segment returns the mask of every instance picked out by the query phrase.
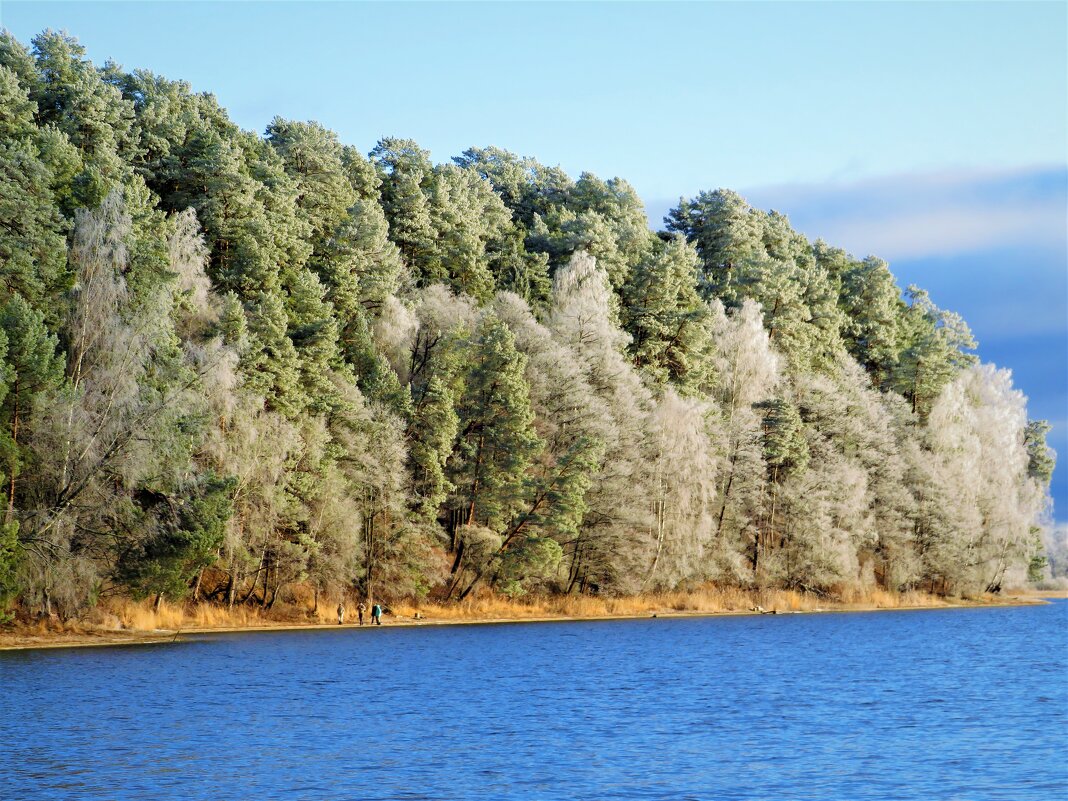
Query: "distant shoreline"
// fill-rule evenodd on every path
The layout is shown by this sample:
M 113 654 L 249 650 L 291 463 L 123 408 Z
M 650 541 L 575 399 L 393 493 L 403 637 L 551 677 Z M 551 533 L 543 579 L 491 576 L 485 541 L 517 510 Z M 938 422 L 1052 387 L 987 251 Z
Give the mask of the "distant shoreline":
M 778 615 L 794 615 L 899 611 L 921 611 L 1008 607 L 1046 604 L 1047 598 L 1068 597 L 1064 591 L 1050 591 L 1024 595 L 1018 595 L 990 601 L 974 600 L 895 607 L 848 604 L 829 604 L 824 608 L 801 610 L 757 611 L 752 609 L 715 611 L 654 610 L 644 614 L 617 614 L 442 618 L 426 617 L 421 618 L 388 616 L 381 628 L 408 628 L 471 625 L 496 625 L 522 623 L 554 623 L 600 621 L 754 616 L 767 614 Z M 24 627 L 17 627 L 9 632 L 0 632 L 0 651 L 48 650 L 52 649 L 165 644 L 196 635 L 294 632 L 299 631 L 333 631 L 377 628 L 367 623 L 362 626 L 354 622 L 347 622 L 343 625 L 309 622 L 281 621 L 259 625 L 195 627 L 176 629 L 134 630 L 96 629 L 74 632 L 34 632 Z

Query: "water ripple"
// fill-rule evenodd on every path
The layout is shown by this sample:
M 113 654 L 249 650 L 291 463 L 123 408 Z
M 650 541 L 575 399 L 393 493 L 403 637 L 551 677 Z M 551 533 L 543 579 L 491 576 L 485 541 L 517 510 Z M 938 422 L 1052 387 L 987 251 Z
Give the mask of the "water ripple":
M 1068 797 L 1068 603 L 1040 607 L 764 618 L 666 619 L 561 624 L 229 635 L 158 647 L 0 654 L 0 799 L 15 801 L 46 799 L 404 799 L 590 799 L 813 799 L 1032 800 Z

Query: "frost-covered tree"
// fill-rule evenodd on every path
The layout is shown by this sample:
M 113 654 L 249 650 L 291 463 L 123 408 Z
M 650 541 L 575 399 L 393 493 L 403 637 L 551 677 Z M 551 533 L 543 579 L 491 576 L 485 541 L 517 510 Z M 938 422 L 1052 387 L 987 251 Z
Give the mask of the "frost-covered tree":
M 411 139 L 383 138 L 367 157 L 319 124 L 275 118 L 263 133 L 241 130 L 213 96 L 152 73 L 92 64 L 72 37 L 47 31 L 26 47 L 0 32 L 0 584 L 0 603 L 23 613 L 77 615 L 110 594 L 261 606 L 351 593 L 365 598 L 464 597 L 476 592 L 623 594 L 691 587 L 700 582 L 833 593 L 860 586 L 970 594 L 1022 581 L 1061 557 L 1049 537 L 1053 455 L 1006 373 L 979 364 L 966 324 L 913 286 L 902 295 L 886 263 L 805 239 L 779 212 L 758 210 L 730 190 L 699 193 L 670 212 L 666 232 L 652 233 L 635 190 L 623 180 L 567 172 L 493 147 L 471 149 L 442 165 Z
M 577 253 L 555 277 L 548 326 L 557 340 L 572 350 L 584 379 L 609 412 L 609 423 L 605 430 L 604 452 L 599 470 L 586 496 L 589 508 L 575 545 L 569 588 L 632 591 L 640 588 L 643 567 L 648 564 L 647 553 L 635 533 L 647 529 L 651 512 L 648 494 L 649 471 L 645 456 L 647 421 L 653 405 L 653 398 L 624 354 L 630 338 L 616 325 L 608 276 L 587 253 Z
M 162 539 L 180 537 L 198 525 L 198 513 L 166 504 L 200 482 L 192 461 L 192 447 L 203 420 L 202 381 L 209 366 L 195 357 L 196 342 L 184 348 L 178 332 L 181 263 L 155 281 L 142 274 L 135 285 L 127 279 L 129 264 L 148 265 L 143 261 L 151 231 L 132 219 L 118 193 L 111 193 L 97 211 L 79 213 L 70 255 L 78 280 L 62 336 L 67 358 L 66 381 L 50 393 L 29 422 L 28 433 L 36 475 L 23 494 L 20 527 L 26 553 L 25 582 L 30 595 L 47 611 L 55 601 L 62 614 L 73 614 L 116 577 L 121 581 L 132 574 L 120 569 L 117 577 L 111 570 L 129 552 L 143 552 L 147 563 Z M 161 243 L 160 253 L 182 252 Z
M 857 575 L 842 573 L 840 580 L 881 584 L 895 591 L 912 587 L 921 575 L 911 528 L 915 507 L 906 478 L 907 463 L 900 446 L 911 433 L 911 419 L 901 398 L 874 391 L 864 370 L 851 359 L 843 358 L 836 376 L 811 376 L 801 384 L 802 405 L 811 428 L 820 433 L 815 446 L 816 461 L 812 468 L 819 471 L 821 458 L 828 460 L 840 474 L 836 480 L 821 475 L 813 492 L 837 491 L 841 499 L 832 511 L 833 526 L 847 537 L 851 559 L 839 563 L 845 571 L 847 562 L 856 562 Z M 852 485 L 853 493 L 843 492 Z
M 729 316 L 718 301 L 713 301 L 709 312 L 712 335 L 711 376 L 706 390 L 717 403 L 721 418 L 722 436 L 718 443 L 721 465 L 715 515 L 717 564 L 715 574 L 738 580 L 751 568 L 752 556 L 745 556 L 750 568 L 744 567 L 742 554 L 750 554 L 750 541 L 755 541 L 766 476 L 762 453 L 761 416 L 755 405 L 775 395 L 780 382 L 780 359 L 771 346 L 759 306 L 753 301 L 746 302 Z
M 1044 505 L 1044 487 L 1028 474 L 1026 398 L 1012 387 L 1011 373 L 986 364 L 967 370 L 947 386 L 932 408 L 927 431 L 928 441 L 942 477 L 952 488 L 956 519 L 964 523 L 934 545 L 936 555 L 952 554 L 952 559 L 932 562 L 931 572 L 966 589 L 993 591 L 1000 587 L 1010 566 L 1029 556 L 1034 538 L 1031 527 Z
M 651 526 L 647 546 L 653 552 L 644 583 L 646 587 L 672 589 L 687 580 L 699 580 L 707 577 L 706 558 L 715 534 L 714 498 L 716 494 L 717 462 L 710 436 L 711 406 L 695 399 L 680 397 L 670 388 L 658 401 L 649 420 L 649 441 Z

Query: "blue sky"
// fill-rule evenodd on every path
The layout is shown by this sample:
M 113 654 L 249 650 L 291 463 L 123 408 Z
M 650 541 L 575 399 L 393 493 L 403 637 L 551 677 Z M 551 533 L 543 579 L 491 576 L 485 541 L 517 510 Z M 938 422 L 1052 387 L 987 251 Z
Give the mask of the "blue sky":
M 778 208 L 802 231 L 853 251 L 885 257 L 901 280 L 928 288 L 938 304 L 962 312 L 978 336 L 982 358 L 1013 369 L 1017 384 L 1031 398 L 1031 415 L 1056 422 L 1052 443 L 1068 462 L 1068 198 L 1068 3 L 1024 3 L 391 3 L 59 3 L 0 0 L 0 22 L 24 42 L 46 27 L 65 29 L 80 39 L 95 62 L 113 59 L 128 68 L 145 68 L 214 93 L 242 127 L 261 131 L 274 115 L 319 121 L 365 151 L 386 134 L 414 138 L 442 161 L 470 146 L 493 144 L 577 172 L 624 177 L 642 194 L 654 222 L 681 196 L 724 185 L 739 190 L 757 206 Z M 1054 476 L 1058 519 L 1068 519 L 1068 466 Z

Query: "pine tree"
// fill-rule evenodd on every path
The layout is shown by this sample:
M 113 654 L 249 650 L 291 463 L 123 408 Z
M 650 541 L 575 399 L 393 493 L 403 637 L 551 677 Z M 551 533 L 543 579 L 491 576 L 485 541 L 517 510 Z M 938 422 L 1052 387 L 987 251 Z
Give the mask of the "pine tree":
M 525 592 L 530 584 L 547 582 L 556 587 L 563 587 L 563 575 L 555 574 L 547 568 L 565 558 L 570 562 L 569 574 L 574 570 L 578 544 L 582 537 L 582 527 L 589 509 L 589 491 L 602 467 L 610 423 L 605 406 L 587 382 L 573 350 L 554 340 L 551 330 L 537 322 L 526 303 L 516 295 L 500 292 L 493 303 L 493 311 L 509 328 L 516 338 L 517 349 L 527 357 L 525 374 L 535 415 L 536 428 L 545 445 L 531 469 L 529 505 L 513 521 L 508 533 L 523 536 L 527 546 L 510 556 L 502 571 L 513 592 Z M 523 579 L 525 558 L 538 553 L 540 567 Z M 552 549 L 538 542 L 548 537 L 560 546 L 560 556 L 550 560 L 544 558 Z
M 10 524 L 15 520 L 14 512 L 17 501 L 17 479 L 24 466 L 25 450 L 25 432 L 37 397 L 53 393 L 63 380 L 64 360 L 57 352 L 57 338 L 46 329 L 43 315 L 18 294 L 13 294 L 0 311 L 0 329 L 4 332 L 7 348 L 3 360 L 7 370 L 7 391 L 0 406 L 0 419 L 3 425 L 4 452 L 7 456 L 5 468 L 8 481 L 7 492 L 8 508 L 3 522 Z
M 899 289 L 885 262 L 874 257 L 869 257 L 862 262 L 852 263 L 842 276 L 839 304 L 847 321 L 842 328 L 849 352 L 867 369 L 874 387 L 886 387 L 897 367 L 901 346 L 899 327 L 904 310 Z
M 321 596 L 355 591 L 366 597 L 465 596 L 479 587 L 510 595 L 547 592 L 622 594 L 716 582 L 832 593 L 846 585 L 956 592 L 994 591 L 1043 568 L 1037 544 L 1046 522 L 1054 455 L 1007 372 L 978 364 L 968 326 L 911 286 L 903 300 L 888 266 L 802 237 L 780 213 L 755 209 L 733 191 L 702 192 L 670 212 L 667 233 L 651 234 L 638 196 L 626 181 L 566 172 L 496 148 L 472 149 L 442 165 L 411 140 L 382 139 L 367 158 L 317 123 L 274 119 L 263 136 L 238 128 L 213 96 L 144 71 L 92 65 L 75 39 L 47 31 L 28 49 L 0 31 L 0 470 L 6 511 L 0 531 L 0 616 L 13 598 L 26 612 L 79 616 L 108 588 L 148 596 L 272 605 L 295 582 Z M 1062 553 L 1047 533 L 1047 554 L 1055 563 Z
M 8 291 L 17 292 L 51 314 L 57 298 L 66 280 L 65 245 L 64 237 L 66 225 L 59 213 L 51 189 L 53 176 L 41 158 L 38 130 L 33 123 L 36 105 L 27 99 L 26 93 L 10 70 L 0 65 L 0 283 Z
M 1034 480 L 1045 486 L 1050 483 L 1056 462 L 1056 452 L 1047 445 L 1047 436 L 1052 427 L 1048 421 L 1044 420 L 1028 421 L 1025 433 L 1025 444 L 1028 454 L 1028 475 Z
M 460 510 L 465 534 L 482 530 L 499 539 L 499 545 L 476 554 L 468 553 L 468 540 L 461 538 L 457 547 L 453 573 L 470 563 L 475 578 L 468 583 L 462 594 L 466 595 L 489 567 L 492 560 L 509 548 L 518 532 L 509 528 L 513 519 L 530 501 L 527 470 L 543 446 L 533 427 L 534 420 L 524 375 L 526 359 L 516 350 L 514 336 L 495 315 L 487 314 L 480 323 L 474 340 L 463 394 L 458 402 L 459 429 L 456 447 L 449 463 L 450 480 L 454 487 L 454 508 Z
M 623 289 L 622 315 L 624 327 L 632 337 L 630 349 L 636 366 L 658 386 L 671 383 L 688 389 L 703 382 L 703 365 L 709 345 L 708 310 L 698 295 L 695 286 L 698 269 L 698 261 L 695 251 L 679 236 L 659 245 L 651 260 L 639 264 L 630 282 Z
M 108 83 L 101 74 L 85 57 L 85 50 L 76 40 L 61 33 L 46 31 L 33 39 L 33 52 L 39 81 L 31 87 L 31 98 L 38 104 L 38 123 L 53 125 L 67 136 L 83 157 L 83 170 L 73 179 L 72 190 L 79 206 L 96 207 L 107 193 L 125 181 L 131 172 L 125 160 L 134 153 L 134 140 L 132 134 L 133 108 L 117 88 Z
M 221 479 L 209 473 L 193 484 L 184 487 L 181 496 L 177 499 L 159 495 L 146 499 L 143 509 L 156 516 L 157 520 L 148 535 L 119 554 L 114 571 L 117 580 L 127 587 L 135 599 L 155 597 L 157 606 L 164 597 L 176 600 L 186 596 L 199 572 L 213 563 L 223 542 L 227 523 L 232 513 L 231 497 L 235 483 L 233 479 Z
M 893 386 L 910 402 L 913 411 L 925 419 L 936 398 L 959 371 L 977 363 L 977 356 L 967 352 L 977 346 L 967 325 L 957 314 L 939 309 L 930 299 L 928 293 L 914 286 L 908 286 L 907 295 L 910 302 L 901 319 L 901 332 L 902 350 L 892 377 Z
M 266 138 L 281 158 L 286 172 L 294 181 L 297 194 L 296 200 L 298 211 L 311 228 L 309 239 L 314 254 L 322 254 L 325 243 L 346 219 L 348 210 L 358 199 L 346 174 L 342 158 L 342 149 L 335 134 L 316 123 L 295 122 L 276 117 L 267 127 Z
M 456 497 L 463 505 L 466 525 L 481 524 L 502 532 L 522 505 L 526 492 L 525 472 L 542 444 L 533 429 L 533 419 L 524 372 L 526 359 L 515 348 L 514 336 L 498 318 L 489 313 L 480 323 L 473 346 L 463 394 L 458 403 L 460 430 L 451 470 L 456 490 Z

